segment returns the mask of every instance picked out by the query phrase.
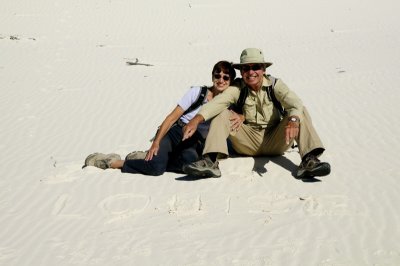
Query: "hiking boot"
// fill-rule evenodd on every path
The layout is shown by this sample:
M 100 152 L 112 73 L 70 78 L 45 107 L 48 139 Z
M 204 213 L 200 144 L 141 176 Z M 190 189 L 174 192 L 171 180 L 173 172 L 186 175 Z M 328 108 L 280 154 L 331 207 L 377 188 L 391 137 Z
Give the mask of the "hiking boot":
M 325 176 L 329 174 L 330 172 L 330 164 L 325 162 L 320 162 L 320 161 L 315 155 L 311 154 L 309 154 L 304 157 L 300 165 L 299 166 L 297 173 L 297 178 L 301 179 L 302 178 L 309 178 L 317 176 Z
M 130 160 L 145 159 L 147 152 L 143 151 L 135 151 L 130 153 L 126 156 L 125 160 Z
M 118 154 L 110 153 L 112 154 L 95 153 L 90 155 L 85 159 L 84 167 L 83 165 L 82 169 L 88 166 L 94 166 L 99 168 L 104 169 L 110 168 L 112 163 L 118 160 L 121 160 L 121 158 Z
M 204 157 L 204 158 L 200 160 L 190 164 L 185 165 L 183 168 L 183 172 L 189 175 L 203 177 L 219 177 L 221 176 L 221 172 L 218 166 L 218 161 L 212 162 L 212 160 L 208 157 Z

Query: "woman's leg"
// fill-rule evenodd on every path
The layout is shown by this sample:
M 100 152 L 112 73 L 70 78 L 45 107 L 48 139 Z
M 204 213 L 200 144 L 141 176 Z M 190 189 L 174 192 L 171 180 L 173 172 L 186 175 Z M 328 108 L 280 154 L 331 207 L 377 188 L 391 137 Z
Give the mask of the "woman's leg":
M 126 160 L 118 160 L 116 161 L 115 161 L 110 164 L 110 168 L 116 169 L 120 169 L 122 168 L 125 161 Z
M 168 132 L 161 141 L 157 156 L 154 156 L 151 161 L 146 161 L 142 159 L 128 160 L 124 161 L 121 170 L 122 172 L 133 173 L 138 173 L 155 176 L 162 175 L 165 171 L 182 172 L 182 165 L 193 162 L 199 158 L 196 150 L 200 137 L 199 132 L 187 140 L 182 142 L 183 134 L 181 126 L 174 125 Z M 121 161 L 115 164 L 116 167 L 120 166 Z
M 196 161 L 200 158 L 199 154 L 195 147 L 191 147 L 178 152 L 180 153 L 175 153 L 171 154 L 169 160 L 167 168 L 167 171 L 171 172 L 182 173 L 184 173 L 182 169 L 184 165 L 192 163 Z
M 192 137 L 182 142 L 183 134 L 182 128 L 179 127 L 179 131 L 175 133 L 174 143 L 176 144 L 173 148 L 168 161 L 167 171 L 179 173 L 183 173 L 182 169 L 184 165 L 192 163 L 198 160 L 201 156 L 204 146 L 204 140 L 200 133 L 196 132 Z
M 180 126 L 174 125 L 168 132 L 161 141 L 157 156 L 154 156 L 152 160 L 148 161 L 142 160 L 144 159 L 127 160 L 123 163 L 122 172 L 133 173 L 139 173 L 147 175 L 151 175 L 155 176 L 162 175 L 166 171 L 169 164 L 170 159 L 173 154 L 180 149 L 181 145 L 185 145 L 186 141 L 182 143 L 182 129 Z
M 170 153 L 172 149 L 172 142 L 168 133 L 160 142 L 160 147 L 158 151 L 157 156 L 154 156 L 152 160 L 146 161 L 143 159 L 125 160 L 122 166 L 121 171 L 127 173 L 138 173 L 147 175 L 158 176 L 163 174 L 166 170 Z

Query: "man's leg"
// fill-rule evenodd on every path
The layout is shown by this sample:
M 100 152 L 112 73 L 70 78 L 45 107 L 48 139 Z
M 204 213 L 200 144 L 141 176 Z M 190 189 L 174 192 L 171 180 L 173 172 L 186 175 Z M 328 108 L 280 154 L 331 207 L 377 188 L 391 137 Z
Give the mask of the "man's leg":
M 297 141 L 299 148 L 300 155 L 302 159 L 302 161 L 297 172 L 297 178 L 305 178 L 317 176 L 324 176 L 329 174 L 331 170 L 330 164 L 325 162 L 321 162 L 318 158 L 324 151 L 325 149 L 314 127 L 313 126 L 311 118 L 306 108 L 304 108 L 302 120 L 301 124 L 300 129 L 299 137 Z
M 228 157 L 228 149 L 226 141 L 229 136 L 230 132 L 230 121 L 229 119 L 231 114 L 229 110 L 225 110 L 212 119 L 207 137 L 206 136 L 205 146 L 203 150 L 203 155 L 211 153 L 219 153 L 223 157 Z
M 299 137 L 297 141 L 301 158 L 302 158 L 306 155 L 311 152 L 315 153 L 314 155 L 318 156 L 322 154 L 325 149 L 314 127 L 310 116 L 306 108 L 304 107 L 303 115 L 301 119 L 301 123 L 300 128 Z
M 231 130 L 230 118 L 231 114 L 229 110 L 225 110 L 213 119 L 210 126 L 209 132 L 206 139 L 205 146 L 203 151 L 203 155 L 211 153 L 218 153 L 221 155 L 218 157 L 228 157 L 227 137 L 231 140 L 232 146 L 237 153 L 251 156 L 256 154 L 259 148 L 263 138 L 264 130 L 260 129 L 261 130 L 255 129 L 245 124 L 242 125 L 237 132 Z
M 225 110 L 213 119 L 211 123 L 209 132 L 207 136 L 203 153 L 203 159 L 191 164 L 186 165 L 183 169 L 185 173 L 196 176 L 207 177 L 218 177 L 222 175 L 218 167 L 218 163 L 216 159 L 223 158 L 228 156 L 227 138 L 229 137 L 236 152 L 248 155 L 254 155 L 262 141 L 263 134 L 263 130 L 256 130 L 246 125 L 242 125 L 238 132 L 231 132 L 230 117 L 231 114 L 229 110 Z
M 325 149 L 314 127 L 313 127 L 311 119 L 305 107 L 302 116 L 300 119 L 300 126 L 299 135 L 296 140 L 302 160 L 296 175 L 299 178 L 303 178 L 317 176 L 324 176 L 330 174 L 330 165 L 324 162 L 320 162 L 318 158 L 323 152 Z M 287 124 L 287 117 L 284 117 L 277 127 L 272 130 L 267 132 L 261 149 L 259 154 L 272 155 L 282 155 L 293 143 L 286 144 L 285 137 L 285 128 Z
M 248 125 L 244 124 L 243 123 L 237 132 L 231 132 L 229 138 L 235 151 L 239 154 L 251 156 L 259 155 L 259 151 L 263 141 L 265 129 L 256 129 Z
M 314 155 L 320 155 L 325 150 L 319 137 L 314 128 L 310 117 L 305 107 L 302 116 L 300 119 L 300 126 L 299 135 L 296 141 L 298 145 L 301 158 L 302 158 L 307 154 L 311 152 L 318 153 Z M 274 129 L 266 131 L 263 143 L 259 153 L 263 155 L 281 155 L 287 150 L 288 150 L 292 143 L 286 144 L 285 137 L 285 129 L 289 119 L 285 116 L 281 121 Z
M 257 155 L 261 155 L 276 156 L 284 154 L 289 148 L 293 143 L 293 141 L 288 144 L 286 142 L 285 135 L 285 131 L 288 121 L 288 117 L 284 117 L 276 127 L 272 129 L 267 129 L 264 134 L 264 139 L 262 143 L 259 148 Z
M 227 139 L 230 133 L 230 110 L 225 110 L 215 117 L 211 122 L 209 131 L 205 142 L 205 146 L 203 150 L 203 159 L 193 163 L 188 164 L 183 167 L 183 170 L 186 174 L 195 176 L 204 177 L 220 177 L 221 175 L 216 158 L 223 158 L 228 156 Z

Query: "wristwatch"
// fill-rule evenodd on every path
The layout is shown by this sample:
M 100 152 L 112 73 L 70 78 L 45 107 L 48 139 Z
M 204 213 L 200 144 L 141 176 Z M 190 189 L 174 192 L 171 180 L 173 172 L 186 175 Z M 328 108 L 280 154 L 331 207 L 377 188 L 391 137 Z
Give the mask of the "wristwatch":
M 300 121 L 299 118 L 292 116 L 293 117 L 289 117 L 289 121 L 292 122 L 299 122 Z

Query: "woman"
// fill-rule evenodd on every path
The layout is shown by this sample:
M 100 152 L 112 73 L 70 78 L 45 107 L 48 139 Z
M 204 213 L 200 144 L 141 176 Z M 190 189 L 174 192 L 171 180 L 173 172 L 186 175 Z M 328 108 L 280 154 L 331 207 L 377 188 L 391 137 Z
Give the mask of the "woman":
M 123 172 L 130 173 L 137 173 L 156 176 L 161 175 L 166 171 L 177 172 L 182 173 L 182 166 L 186 164 L 194 162 L 198 160 L 201 154 L 205 138 L 208 132 L 209 123 L 204 123 L 199 126 L 198 131 L 189 139 L 182 141 L 183 136 L 182 127 L 192 119 L 196 115 L 200 108 L 199 106 L 193 110 L 189 109 L 197 100 L 201 91 L 202 87 L 192 87 L 183 97 L 178 104 L 173 110 L 165 119 L 159 128 L 150 148 L 147 152 L 134 152 L 127 155 L 125 160 L 121 160 L 120 156 L 116 154 L 109 154 L 95 153 L 90 155 L 86 158 L 84 167 L 89 166 L 93 166 L 104 169 L 110 168 L 119 169 Z M 228 61 L 220 61 L 213 66 L 212 75 L 213 86 L 207 88 L 207 94 L 204 99 L 203 104 L 207 102 L 220 93 L 227 89 L 236 76 L 235 70 Z M 233 113 L 232 116 L 232 125 L 237 128 L 243 121 L 243 116 Z

